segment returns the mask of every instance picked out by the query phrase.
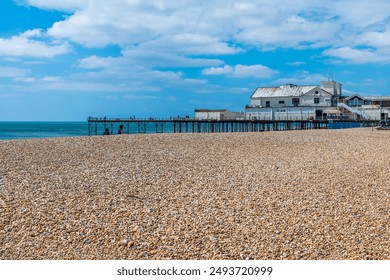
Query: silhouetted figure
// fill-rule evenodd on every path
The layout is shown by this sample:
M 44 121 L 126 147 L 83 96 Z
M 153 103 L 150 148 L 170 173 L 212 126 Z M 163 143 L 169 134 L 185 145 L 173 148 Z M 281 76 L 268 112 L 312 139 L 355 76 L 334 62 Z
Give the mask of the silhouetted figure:
M 118 134 L 124 134 L 123 125 L 120 125 L 119 127 Z
M 109 129 L 107 128 L 105 128 L 105 130 L 103 134 L 104 135 L 110 135 Z

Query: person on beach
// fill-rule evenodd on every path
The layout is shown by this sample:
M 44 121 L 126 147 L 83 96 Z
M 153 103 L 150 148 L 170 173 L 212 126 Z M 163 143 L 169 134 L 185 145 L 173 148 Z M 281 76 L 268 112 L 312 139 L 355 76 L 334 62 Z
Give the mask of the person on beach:
M 103 134 L 104 135 L 110 135 L 109 129 L 107 128 L 105 128 L 105 130 Z
M 120 125 L 119 127 L 118 134 L 123 134 L 124 133 L 123 129 L 123 125 Z

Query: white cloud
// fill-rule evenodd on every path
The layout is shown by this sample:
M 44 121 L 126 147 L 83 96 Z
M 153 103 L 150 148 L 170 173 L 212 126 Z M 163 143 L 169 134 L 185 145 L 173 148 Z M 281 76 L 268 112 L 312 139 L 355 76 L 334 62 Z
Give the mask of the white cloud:
M 292 15 L 290 17 L 279 20 L 273 23 L 268 21 L 265 22 L 260 20 L 245 24 L 243 30 L 235 35 L 236 39 L 259 47 L 263 49 L 281 47 L 298 47 L 314 45 L 326 45 L 333 41 L 335 37 L 335 33 L 339 28 L 336 22 L 332 21 L 320 22 L 308 20 L 300 16 Z
M 329 56 L 341 59 L 347 61 L 351 63 L 361 64 L 368 63 L 390 63 L 390 49 L 380 51 L 368 49 L 356 49 L 346 46 L 345 47 L 330 49 L 324 51 L 323 54 Z
M 218 75 L 231 74 L 234 72 L 234 68 L 232 66 L 226 65 L 222 67 L 213 67 L 205 69 L 201 72 L 205 75 Z
M 129 94 L 128 94 L 124 96 L 125 99 L 138 100 L 146 100 L 157 99 L 157 97 L 156 96 L 148 95 Z
M 130 48 L 122 50 L 122 56 L 118 57 L 104 57 L 92 56 L 85 58 L 79 60 L 78 67 L 89 69 L 99 69 L 113 67 L 128 67 L 128 65 L 138 65 L 151 68 L 160 67 L 194 67 L 217 66 L 223 64 L 223 61 L 218 59 L 198 58 L 193 58 L 166 52 L 156 52 L 152 50 L 145 50 L 141 48 Z
M 214 37 L 197 34 L 189 33 L 182 34 L 177 34 L 169 36 L 163 38 L 159 38 L 143 43 L 138 46 L 139 49 L 148 50 L 158 50 L 162 52 L 180 54 L 184 55 L 188 54 L 193 55 L 214 55 L 235 54 L 241 52 L 242 50 L 238 48 L 231 47 L 227 43 L 219 41 Z
M 106 68 L 110 66 L 114 61 L 119 60 L 111 57 L 99 57 L 95 55 L 94 55 L 86 58 L 84 58 L 79 60 L 79 67 L 89 69 L 93 69 Z
M 61 80 L 62 79 L 58 76 L 46 76 L 42 78 L 42 81 L 47 82 L 57 82 Z
M 302 71 L 302 72 L 294 74 L 294 77 L 284 78 L 278 79 L 272 82 L 276 85 L 287 84 L 308 85 L 319 85 L 321 81 L 326 81 L 327 77 L 322 74 L 316 73 L 310 73 L 307 71 Z
M 358 29 L 366 27 L 377 23 L 387 19 L 389 15 L 390 6 L 390 2 L 387 0 L 377 0 L 373 1 L 357 0 L 352 2 L 348 0 L 343 0 L 341 1 L 335 1 L 330 4 L 328 1 L 323 1 L 325 4 L 329 3 L 327 9 L 336 15 L 342 17 L 340 20 L 345 23 Z
M 301 66 L 306 64 L 306 62 L 302 61 L 296 61 L 292 62 L 286 63 L 287 65 L 292 66 Z
M 20 35 L 20 37 L 29 38 L 36 37 L 40 37 L 44 36 L 44 33 L 42 29 L 34 29 L 32 30 L 28 30 L 24 32 Z
M 75 11 L 79 9 L 87 7 L 90 1 L 91 0 L 16 0 L 16 2 L 22 5 L 28 5 L 37 7 L 42 9 L 68 11 Z
M 17 77 L 13 79 L 13 81 L 18 82 L 28 83 L 32 83 L 36 81 L 37 81 L 37 79 L 32 77 Z
M 27 75 L 31 71 L 27 69 L 25 69 L 14 67 L 0 67 L 0 77 L 6 77 L 10 78 L 23 77 Z
M 378 48 L 387 47 L 385 48 L 390 48 L 390 29 L 384 32 L 367 32 L 357 37 L 356 44 L 368 45 L 373 46 Z
M 261 65 L 240 65 L 240 64 L 235 66 L 234 76 L 242 78 L 243 77 L 251 77 L 266 78 L 270 77 L 275 74 L 277 72 L 265 66 Z
M 13 56 L 32 57 L 47 58 L 51 58 L 58 55 L 69 53 L 71 49 L 68 44 L 63 44 L 49 45 L 43 42 L 39 41 L 31 40 L 22 35 L 23 36 L 14 36 L 8 39 L 0 38 L 0 55 L 7 56 Z
M 190 56 L 235 54 L 248 48 L 255 47 L 262 50 L 282 48 L 308 48 L 331 47 L 335 49 L 345 46 L 354 47 L 358 44 L 369 49 L 374 48 L 373 53 L 383 54 L 383 48 L 389 48 L 389 18 L 390 2 L 386 0 L 377 0 L 369 2 L 362 0 L 349 1 L 345 0 L 336 1 L 331 4 L 325 0 L 316 1 L 306 0 L 286 1 L 248 0 L 244 1 L 230 0 L 223 1 L 189 0 L 172 1 L 168 0 L 152 0 L 148 1 L 130 0 L 107 1 L 103 0 L 22 0 L 23 3 L 45 9 L 67 11 L 73 13 L 61 21 L 55 23 L 47 30 L 47 34 L 58 39 L 66 39 L 88 47 L 103 47 L 109 45 L 118 45 L 126 50 L 135 53 L 153 52 L 161 58 L 165 57 L 169 62 L 169 55 L 176 55 L 174 61 L 181 65 L 196 63 L 200 66 L 204 61 L 188 60 Z M 30 31 L 24 36 L 40 36 L 39 31 Z M 166 63 L 163 58 L 159 61 Z
M 40 8 L 73 11 L 73 14 L 62 21 L 55 23 L 49 31 L 50 35 L 60 38 L 69 38 L 73 41 L 89 46 L 103 46 L 109 44 L 116 44 L 125 45 L 150 41 L 158 39 L 166 42 L 170 40 L 175 44 L 175 36 L 178 36 L 176 44 L 187 43 L 180 40 L 186 36 L 192 36 L 211 39 L 205 41 L 204 50 L 212 50 L 216 43 L 222 51 L 231 51 L 225 44 L 233 39 L 243 43 L 252 44 L 261 48 L 283 46 L 296 47 L 302 44 L 314 45 L 318 43 L 330 45 L 336 42 L 336 37 L 343 29 L 356 30 L 356 34 L 361 33 L 361 29 L 372 26 L 387 19 L 390 8 L 390 3 L 386 0 L 379 0 L 368 2 L 364 0 L 357 0 L 353 2 L 353 9 L 349 0 L 341 0 L 330 4 L 325 0 L 318 1 L 300 0 L 290 2 L 282 0 L 267 1 L 251 0 L 243 1 L 228 0 L 224 1 L 188 0 L 173 1 L 167 0 L 152 0 L 148 1 L 128 0 L 107 1 L 103 0 L 23 0 L 25 4 L 35 6 Z
M 234 66 L 225 65 L 224 67 L 213 67 L 205 69 L 201 72 L 205 75 L 228 75 L 235 78 L 257 77 L 258 78 L 267 78 L 277 73 L 277 72 L 273 70 L 268 67 L 261 65 L 243 65 L 239 64 Z

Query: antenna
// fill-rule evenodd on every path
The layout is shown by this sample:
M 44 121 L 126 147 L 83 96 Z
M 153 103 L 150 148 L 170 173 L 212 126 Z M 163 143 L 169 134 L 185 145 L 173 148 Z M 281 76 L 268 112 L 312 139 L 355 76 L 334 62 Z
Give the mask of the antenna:
M 336 81 L 336 72 L 334 68 L 334 81 Z

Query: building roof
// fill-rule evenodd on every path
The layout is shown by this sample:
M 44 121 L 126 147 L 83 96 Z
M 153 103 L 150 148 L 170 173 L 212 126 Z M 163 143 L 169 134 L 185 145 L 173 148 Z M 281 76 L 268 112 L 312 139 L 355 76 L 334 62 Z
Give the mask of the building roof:
M 361 100 L 365 100 L 366 98 L 362 96 L 361 96 L 358 94 L 354 94 L 354 95 L 346 97 L 345 100 L 349 100 L 355 98 L 355 97 L 361 99 Z
M 390 101 L 390 96 L 368 96 L 364 98 L 370 100 L 375 101 Z
M 291 84 L 287 84 L 279 87 L 258 87 L 252 95 L 251 98 L 270 97 L 299 97 L 319 86 L 299 86 Z
M 358 94 L 354 94 L 354 95 L 347 97 L 346 100 L 349 100 L 356 97 L 362 99 L 362 100 L 379 101 L 390 101 L 390 96 L 361 96 Z
M 195 109 L 195 112 L 226 112 L 229 110 L 225 109 Z

